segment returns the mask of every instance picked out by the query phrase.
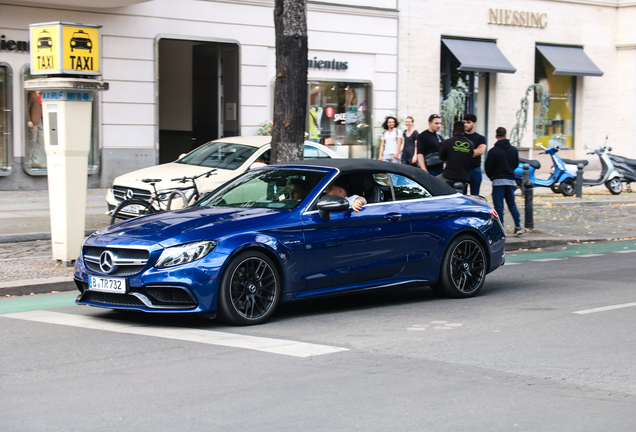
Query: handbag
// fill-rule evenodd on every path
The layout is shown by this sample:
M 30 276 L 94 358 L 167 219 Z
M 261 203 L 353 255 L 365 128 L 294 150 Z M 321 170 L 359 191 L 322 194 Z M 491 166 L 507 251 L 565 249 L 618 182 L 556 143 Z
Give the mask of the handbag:
M 439 156 L 439 152 L 434 152 L 426 155 L 425 158 L 426 166 L 433 166 L 438 165 L 442 163 L 442 161 Z

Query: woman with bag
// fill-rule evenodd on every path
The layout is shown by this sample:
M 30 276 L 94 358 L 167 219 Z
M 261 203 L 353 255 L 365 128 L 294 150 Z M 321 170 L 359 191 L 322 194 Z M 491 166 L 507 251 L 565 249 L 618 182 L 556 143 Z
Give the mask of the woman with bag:
M 434 176 L 440 175 L 444 169 L 444 165 L 439 156 L 439 148 L 443 140 L 441 136 L 438 133 L 441 127 L 441 116 L 434 114 L 429 117 L 429 128 L 421 133 L 419 135 L 417 139 L 417 156 L 420 167 Z
M 378 159 L 394 163 L 400 163 L 399 156 L 402 149 L 402 139 L 397 130 L 398 122 L 396 117 L 388 116 L 382 126 L 385 130 L 382 137 Z
M 404 144 L 402 152 L 401 163 L 413 166 L 417 166 L 417 143 L 418 131 L 414 129 L 413 124 L 414 124 L 414 120 L 412 116 L 407 116 L 405 120 L 405 124 L 407 128 L 403 133 L 403 140 Z

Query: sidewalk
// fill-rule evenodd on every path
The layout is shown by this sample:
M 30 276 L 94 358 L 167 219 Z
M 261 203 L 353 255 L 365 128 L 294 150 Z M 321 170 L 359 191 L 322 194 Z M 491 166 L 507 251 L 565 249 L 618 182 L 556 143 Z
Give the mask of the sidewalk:
M 547 188 L 536 188 L 534 198 L 534 230 L 526 230 L 522 236 L 512 236 L 512 219 L 506 208 L 504 219 L 509 236 L 506 243 L 506 251 L 541 248 L 577 243 L 636 238 L 636 192 L 629 193 L 625 190 L 619 195 L 611 195 L 604 186 L 584 189 L 583 199 L 554 194 Z M 72 291 L 76 289 L 72 279 L 73 269 L 56 265 L 51 256 L 50 227 L 47 191 L 0 191 L 0 292 L 0 296 L 25 295 L 58 291 Z M 87 194 L 87 206 L 86 229 L 90 232 L 109 224 L 109 217 L 105 215 L 106 207 L 105 201 L 106 189 L 90 189 Z M 490 200 L 491 186 L 489 180 L 482 182 L 481 194 Z M 524 199 L 518 195 L 516 201 L 524 223 Z

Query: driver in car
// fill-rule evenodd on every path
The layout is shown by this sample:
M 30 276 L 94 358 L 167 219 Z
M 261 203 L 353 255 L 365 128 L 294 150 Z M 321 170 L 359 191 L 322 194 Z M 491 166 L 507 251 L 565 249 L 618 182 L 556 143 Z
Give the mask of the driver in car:
M 311 184 L 305 180 L 297 178 L 292 178 L 289 182 L 291 186 L 288 199 L 293 200 L 301 200 L 305 198 L 312 189 Z
M 346 178 L 338 177 L 332 184 L 327 187 L 325 191 L 326 195 L 333 196 L 337 196 L 345 198 L 349 201 L 350 208 L 357 212 L 358 212 L 362 209 L 363 205 L 367 204 L 367 200 L 363 197 L 358 195 L 354 195 L 348 196 L 348 190 L 350 189 L 350 185 Z

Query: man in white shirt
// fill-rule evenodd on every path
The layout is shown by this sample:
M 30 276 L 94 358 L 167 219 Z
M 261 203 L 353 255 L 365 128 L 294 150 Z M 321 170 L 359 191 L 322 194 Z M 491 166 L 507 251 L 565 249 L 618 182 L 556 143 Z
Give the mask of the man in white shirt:
M 329 186 L 325 190 L 326 195 L 333 196 L 338 196 L 347 199 L 351 208 L 356 212 L 358 212 L 362 209 L 363 205 L 367 204 L 367 200 L 363 197 L 358 195 L 354 195 L 348 196 L 348 189 L 350 189 L 349 182 L 345 178 L 339 177 Z

